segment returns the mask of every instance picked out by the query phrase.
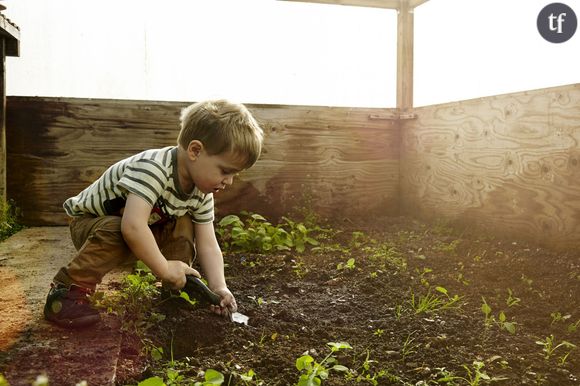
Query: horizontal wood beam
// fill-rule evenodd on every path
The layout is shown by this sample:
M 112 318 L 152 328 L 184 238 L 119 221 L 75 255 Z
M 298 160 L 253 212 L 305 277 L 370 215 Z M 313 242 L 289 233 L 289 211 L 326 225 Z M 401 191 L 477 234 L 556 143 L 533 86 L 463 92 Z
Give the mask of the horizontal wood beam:
M 406 1 L 404 0 L 280 0 L 283 1 L 302 2 L 313 3 L 328 4 L 341 5 L 352 6 L 371 7 L 376 8 L 395 9 L 399 9 L 401 1 Z
M 409 8 L 412 9 L 413 9 L 423 4 L 429 0 L 408 0 Z

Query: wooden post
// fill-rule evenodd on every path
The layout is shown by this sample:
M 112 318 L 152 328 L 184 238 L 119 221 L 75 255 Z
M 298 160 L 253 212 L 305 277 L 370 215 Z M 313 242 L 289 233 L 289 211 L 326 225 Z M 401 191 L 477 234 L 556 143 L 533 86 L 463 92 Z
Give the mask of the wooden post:
M 7 196 L 6 181 L 6 150 L 7 152 L 6 143 L 6 97 L 5 74 L 5 54 L 6 52 L 5 47 L 6 39 L 2 36 L 0 39 L 0 97 L 1 101 L 0 112 L 0 202 L 4 202 Z
M 413 9 L 406 0 L 402 0 L 398 12 L 397 35 L 397 108 L 401 111 L 409 111 L 413 106 L 413 42 L 414 38 L 413 33 L 413 24 L 414 20 L 413 13 Z

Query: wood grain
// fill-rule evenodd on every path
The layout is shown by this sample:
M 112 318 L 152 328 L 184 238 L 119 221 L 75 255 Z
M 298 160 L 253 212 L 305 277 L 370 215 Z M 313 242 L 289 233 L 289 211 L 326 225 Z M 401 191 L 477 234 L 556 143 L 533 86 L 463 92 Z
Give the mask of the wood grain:
M 561 248 L 580 248 L 580 84 L 565 86 L 420 108 L 415 110 L 418 120 L 401 122 L 401 202 L 406 212 L 430 218 L 444 217 L 467 224 L 483 226 L 499 234 L 508 234 L 535 240 L 552 247 Z
M 362 109 L 296 106 L 248 105 L 265 129 L 266 139 L 262 157 L 254 167 L 242 173 L 231 189 L 216 197 L 218 211 L 223 214 L 245 209 L 276 217 L 287 213 L 297 207 L 307 207 L 323 215 L 335 218 L 397 213 L 399 206 L 399 133 L 397 120 L 371 120 L 370 115 L 393 115 L 393 109 Z M 23 215 L 24 222 L 29 225 L 61 225 L 67 222 L 61 203 L 87 186 L 114 162 L 148 148 L 156 148 L 174 144 L 178 133 L 178 119 L 180 111 L 188 103 L 50 98 L 9 97 L 7 114 L 8 174 L 8 196 L 15 200 Z

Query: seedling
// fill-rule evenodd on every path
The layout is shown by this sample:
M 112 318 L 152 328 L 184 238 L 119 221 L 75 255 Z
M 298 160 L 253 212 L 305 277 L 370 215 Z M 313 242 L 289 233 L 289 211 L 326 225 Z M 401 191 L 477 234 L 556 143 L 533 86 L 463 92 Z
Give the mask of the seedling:
M 346 263 L 342 263 L 342 262 L 337 265 L 337 270 L 353 270 L 355 267 L 355 259 L 353 258 L 349 258 Z
M 508 307 L 519 305 L 521 299 L 515 296 L 510 288 L 508 288 L 508 296 L 506 300 L 506 303 Z
M 348 372 L 348 367 L 338 364 L 334 354 L 343 349 L 353 349 L 347 342 L 330 342 L 326 344 L 330 347 L 330 352 L 320 363 L 316 362 L 312 356 L 305 354 L 300 357 L 296 360 L 296 368 L 302 373 L 296 386 L 317 386 L 321 385 L 322 381 L 328 378 L 330 370 L 341 372 Z
M 457 308 L 461 306 L 457 304 L 461 298 L 457 295 L 450 297 L 447 290 L 443 287 L 436 287 L 435 290 L 445 296 L 441 296 L 436 294 L 431 294 L 431 290 L 425 295 L 420 295 L 417 299 L 412 291 L 410 303 L 416 314 L 424 312 L 428 313 L 446 309 Z
M 384 332 L 384 330 L 379 328 L 380 329 L 376 329 L 373 333 L 373 335 L 377 336 L 378 337 L 382 336 Z
M 403 360 L 408 356 L 412 354 L 417 352 L 417 348 L 419 348 L 421 344 L 415 344 L 413 343 L 415 339 L 414 336 L 412 339 L 411 337 L 414 332 L 410 333 L 412 334 L 408 334 L 405 340 L 401 349 L 401 353 Z
M 437 383 L 444 383 L 450 385 L 456 385 L 455 381 L 461 381 L 466 383 L 460 383 L 472 386 L 479 386 L 484 382 L 486 383 L 508 379 L 501 377 L 491 377 L 482 369 L 486 366 L 483 362 L 475 360 L 477 361 L 473 361 L 472 366 L 465 364 L 462 365 L 466 372 L 466 376 L 456 376 L 453 372 L 449 371 L 444 368 L 439 369 L 439 373 L 442 377 L 437 379 Z
M 567 341 L 562 341 L 555 345 L 554 336 L 552 335 L 548 336 L 543 340 L 539 340 L 534 343 L 543 346 L 542 350 L 544 353 L 544 357 L 547 361 L 554 355 L 555 351 L 561 348 L 565 348 L 569 349 L 567 353 L 560 358 L 560 363 L 564 364 L 572 350 L 576 349 L 576 345 L 573 344 Z
M 569 314 L 563 316 L 560 312 L 552 312 L 550 315 L 552 320 L 551 323 L 551 325 L 553 325 L 557 322 L 559 322 L 567 320 L 567 319 L 571 318 L 571 315 Z
M 224 246 L 236 250 L 246 252 L 256 252 L 260 253 L 275 250 L 289 250 L 293 249 L 299 252 L 304 252 L 307 245 L 315 246 L 320 243 L 310 235 L 314 232 L 322 232 L 326 231 L 316 225 L 311 228 L 307 228 L 304 224 L 295 222 L 285 217 L 282 218 L 283 223 L 275 226 L 269 222 L 262 216 L 258 214 L 254 214 L 243 211 L 241 214 L 245 220 L 245 222 L 239 217 L 235 215 L 228 215 L 221 219 L 216 228 L 216 232 Z
M 574 323 L 569 324 L 567 328 L 567 331 L 570 333 L 576 332 L 580 324 L 580 319 Z
M 497 320 L 492 313 L 492 309 L 486 301 L 482 295 L 482 301 L 481 310 L 485 316 L 485 321 L 484 321 L 486 328 L 489 328 L 492 324 L 496 324 L 500 329 L 504 329 L 510 333 L 515 335 L 516 329 L 516 323 L 507 321 L 507 315 L 502 311 L 499 312 Z

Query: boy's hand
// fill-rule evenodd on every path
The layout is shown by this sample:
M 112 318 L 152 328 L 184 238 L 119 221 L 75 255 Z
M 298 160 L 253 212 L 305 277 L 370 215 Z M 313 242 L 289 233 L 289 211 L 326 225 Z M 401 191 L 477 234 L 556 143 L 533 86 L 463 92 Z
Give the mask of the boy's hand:
M 226 286 L 222 288 L 219 288 L 213 291 L 221 297 L 221 301 L 219 306 L 215 305 L 211 306 L 212 311 L 218 314 L 223 316 L 227 316 L 232 313 L 237 311 L 237 304 L 235 298 Z
M 185 286 L 186 282 L 186 275 L 193 275 L 197 277 L 201 277 L 198 271 L 192 268 L 185 263 L 181 261 L 175 260 L 167 260 L 167 269 L 166 273 L 164 277 L 160 277 L 161 280 L 169 285 L 172 289 L 179 290 Z

